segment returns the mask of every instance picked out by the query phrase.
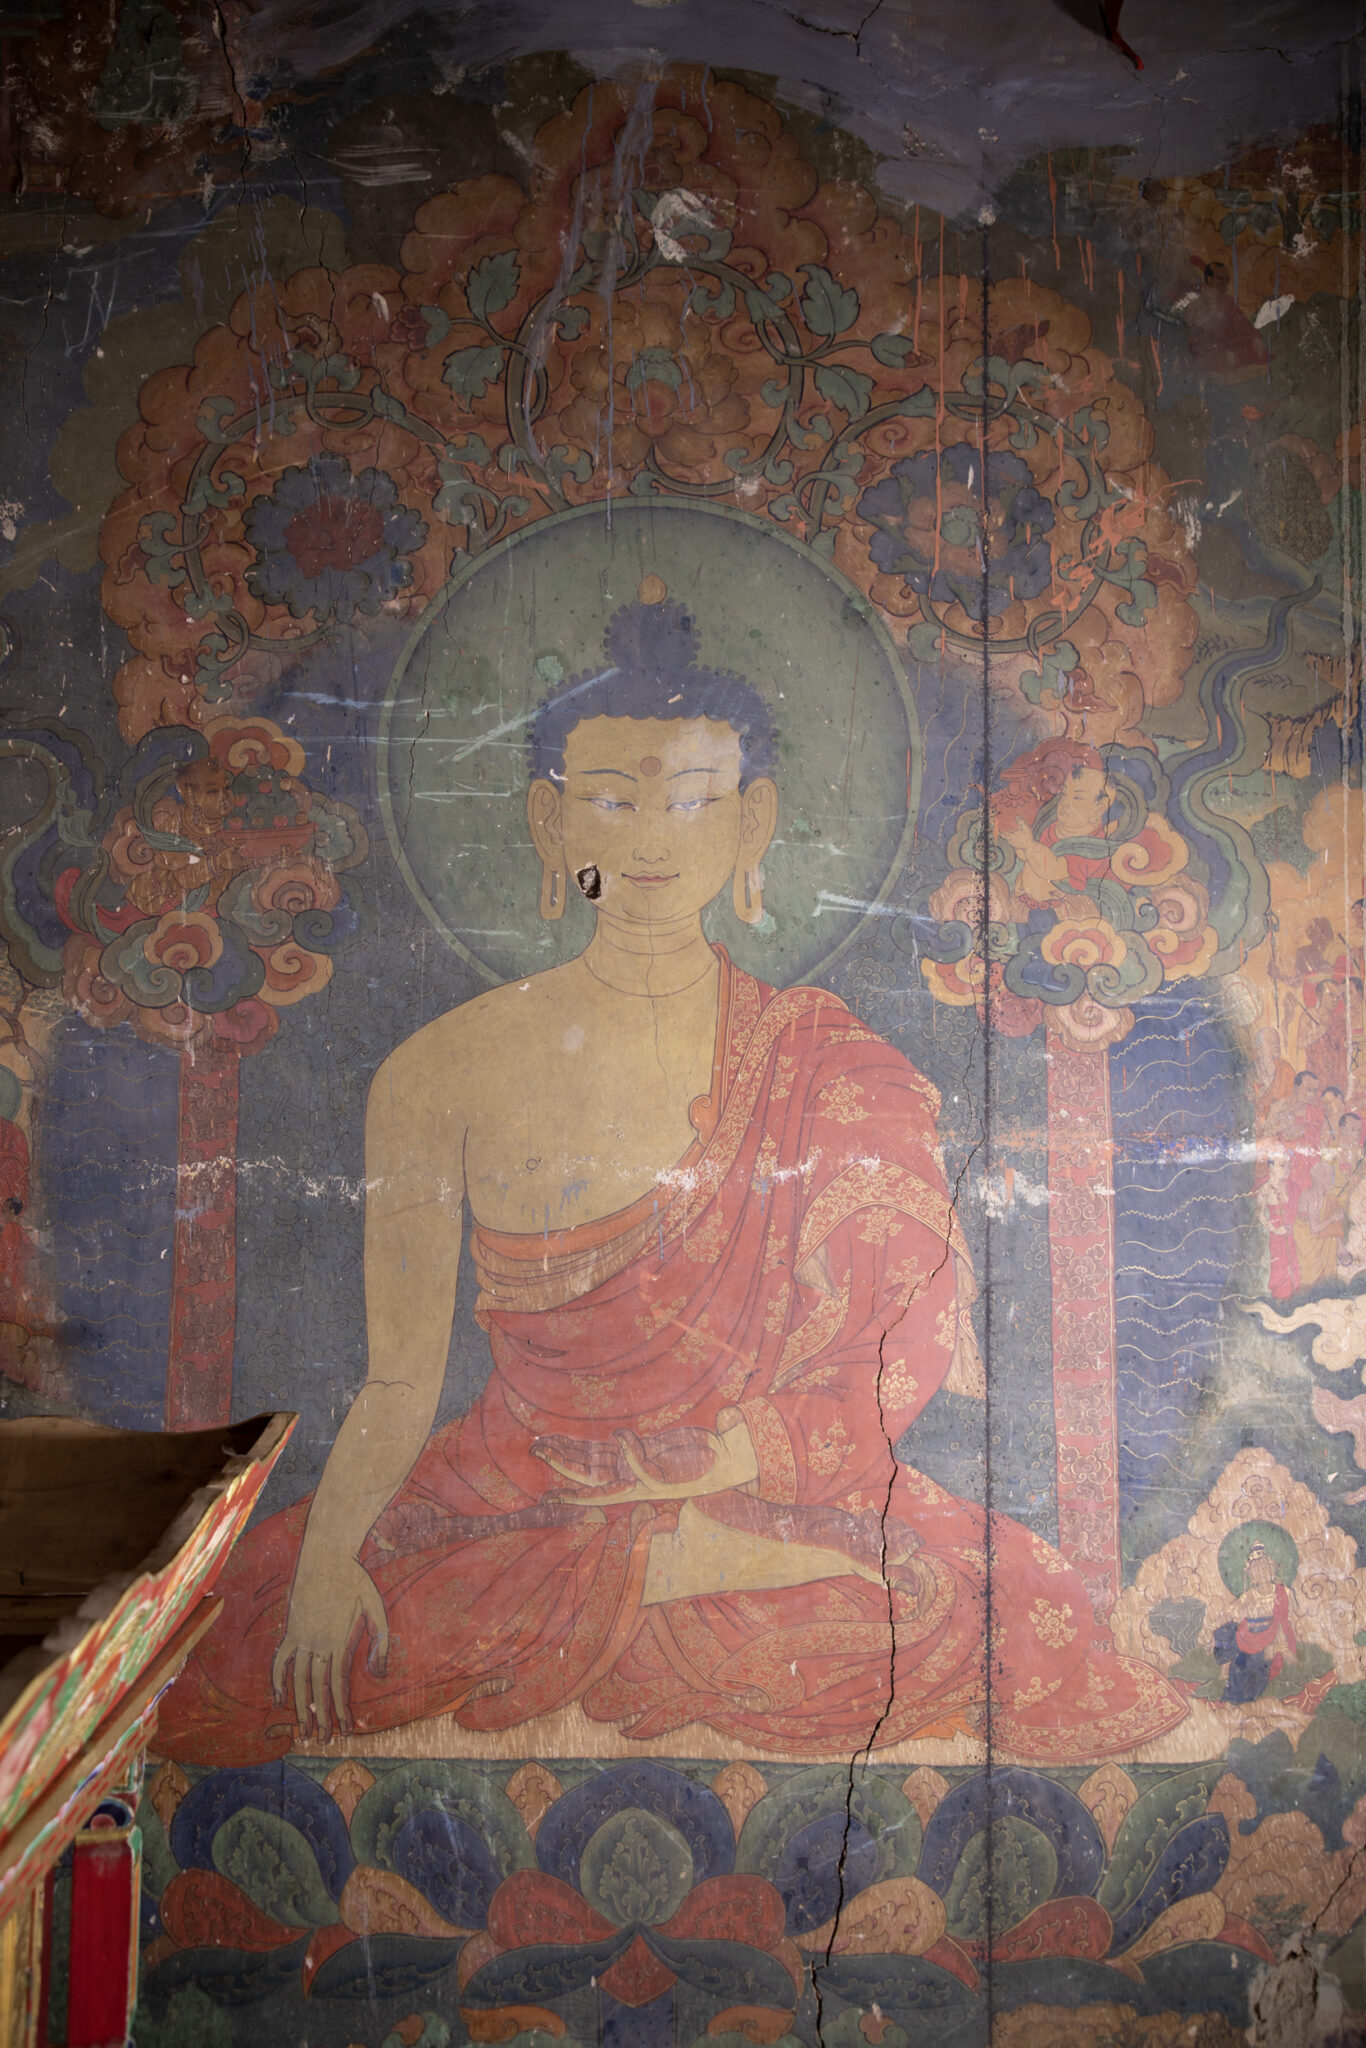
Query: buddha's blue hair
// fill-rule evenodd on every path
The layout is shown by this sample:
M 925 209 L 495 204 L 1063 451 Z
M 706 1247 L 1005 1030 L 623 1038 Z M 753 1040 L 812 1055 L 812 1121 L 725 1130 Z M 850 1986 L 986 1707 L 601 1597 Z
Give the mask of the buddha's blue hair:
M 651 605 L 636 601 L 614 614 L 605 634 L 606 662 L 601 670 L 566 679 L 545 698 L 531 721 L 526 745 L 530 778 L 563 781 L 567 735 L 581 722 L 596 717 L 671 720 L 707 719 L 730 726 L 739 739 L 741 752 L 740 788 L 776 772 L 777 744 L 771 715 L 764 697 L 738 675 L 699 666 L 699 635 L 684 606 L 674 601 Z

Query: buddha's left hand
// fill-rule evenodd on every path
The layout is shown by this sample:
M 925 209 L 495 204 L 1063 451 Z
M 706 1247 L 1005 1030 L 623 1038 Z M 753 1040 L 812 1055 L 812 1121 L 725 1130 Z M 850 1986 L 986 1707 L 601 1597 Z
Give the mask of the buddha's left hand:
M 758 1476 L 758 1461 L 746 1422 L 732 1407 L 718 1414 L 718 1430 L 678 1429 L 647 1439 L 626 1428 L 615 1431 L 611 1442 L 584 1442 L 560 1435 L 539 1436 L 531 1447 L 552 1470 L 574 1483 L 556 1497 L 569 1502 L 599 1506 L 646 1501 L 676 1500 L 711 1494 L 748 1484 Z

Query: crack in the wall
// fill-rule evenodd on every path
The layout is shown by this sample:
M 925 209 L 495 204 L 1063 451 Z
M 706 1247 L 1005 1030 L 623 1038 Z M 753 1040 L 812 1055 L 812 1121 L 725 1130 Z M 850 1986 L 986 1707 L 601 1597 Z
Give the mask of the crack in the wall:
M 248 97 L 238 71 L 238 60 L 232 39 L 231 28 L 221 0 L 210 0 L 214 31 L 222 49 L 230 80 L 242 136 L 241 162 L 237 181 L 245 201 L 246 179 L 251 160 L 251 138 L 247 115 Z
M 862 61 L 861 39 L 872 20 L 884 4 L 884 0 L 873 0 L 873 4 L 859 20 L 857 27 L 850 29 L 830 27 L 809 21 L 803 15 L 794 13 L 789 17 L 796 26 L 810 33 L 853 42 L 858 59 Z
M 981 1052 L 982 1078 L 980 1127 L 957 1172 L 947 1206 L 943 1256 L 923 1284 L 928 1288 L 953 1258 L 952 1231 L 974 1161 L 985 1148 L 990 1168 L 992 1027 L 990 989 L 985 973 L 989 926 L 991 740 L 989 605 L 990 555 L 988 453 L 985 413 L 979 437 L 980 487 L 980 616 L 982 640 L 981 716 L 983 830 L 979 893 L 977 950 L 983 966 L 984 999 L 966 1052 L 959 1087 L 971 1103 L 968 1081 Z M 887 1429 L 883 1389 L 886 1343 L 910 1313 L 922 1289 L 918 1285 L 910 1292 L 899 1316 L 886 1325 L 879 1340 L 875 1394 L 889 1462 L 887 1488 L 880 1511 L 880 1569 L 887 1600 L 889 1635 L 887 1700 L 872 1725 L 866 1742 L 850 1755 L 845 1796 L 845 1816 L 837 1874 L 837 1898 L 824 1958 L 812 1966 L 811 1980 L 816 2009 L 816 2040 L 824 2044 L 824 2003 L 820 1973 L 831 1966 L 846 1900 L 846 1872 L 852 1826 L 855 1778 L 861 1762 L 866 1768 L 879 1734 L 894 1710 L 897 1641 L 894 1592 L 888 1570 L 888 1527 L 897 1468 L 895 1444 Z M 988 2040 L 992 2030 L 993 1843 L 992 1610 L 992 1557 L 990 1211 L 986 1215 L 982 1281 L 984 1398 L 983 1409 L 984 1572 L 983 1729 L 987 1791 L 985 1811 L 985 1951 L 983 1970 Z M 990 357 L 988 223 L 982 227 L 982 360 Z
M 964 1184 L 988 1137 L 985 1121 L 979 1134 L 968 1149 L 957 1172 L 947 1202 L 948 1213 L 940 1261 L 912 1289 L 899 1315 L 885 1325 L 879 1340 L 875 1395 L 889 1462 L 887 1486 L 880 1512 L 880 1569 L 887 1600 L 890 1643 L 886 1703 L 874 1721 L 866 1742 L 850 1755 L 845 1798 L 845 1817 L 837 1873 L 837 1898 L 824 1958 L 812 1966 L 811 1979 L 816 2008 L 816 2039 L 823 2045 L 823 1998 L 819 1973 L 831 1966 L 846 1900 L 846 1871 L 853 1817 L 852 1809 L 856 1772 L 868 1763 L 879 1734 L 895 1708 L 895 1661 L 897 1646 L 894 1594 L 888 1573 L 887 1529 L 898 1466 L 894 1441 L 887 1428 L 883 1388 L 886 1343 L 908 1317 L 922 1291 L 928 1291 L 953 1256 L 952 1231 L 963 1200 Z M 971 1100 L 967 1082 L 985 1034 L 980 1018 L 969 1042 L 959 1080 L 960 1090 Z
M 1310 1935 L 1317 1933 L 1319 1927 L 1329 1915 L 1342 1892 L 1359 1877 L 1366 1849 L 1357 1848 L 1349 1860 L 1342 1877 L 1318 1912 L 1313 1917 L 1303 1933 Z

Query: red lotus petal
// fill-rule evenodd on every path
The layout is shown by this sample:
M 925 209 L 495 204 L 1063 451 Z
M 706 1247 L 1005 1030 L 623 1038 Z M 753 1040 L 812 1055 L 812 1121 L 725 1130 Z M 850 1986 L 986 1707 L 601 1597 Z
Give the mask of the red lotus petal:
M 675 1973 L 651 1951 L 641 1936 L 637 1935 L 623 1955 L 600 1978 L 601 1986 L 619 2002 L 630 2007 L 640 2007 L 660 1996 L 676 1982 Z
M 1218 1938 L 1222 1942 L 1245 1949 L 1265 1962 L 1274 1962 L 1277 1956 L 1259 1932 L 1245 1920 L 1238 1916 L 1227 1914 Z
M 302 1989 L 305 1996 L 310 1994 L 313 1981 L 323 1964 L 334 1954 L 358 1937 L 340 1921 L 317 1930 L 311 1939 L 302 1964 Z
M 463 1992 L 465 1986 L 477 1971 L 481 1967 L 500 1952 L 497 1945 L 485 1930 L 479 1930 L 464 1944 L 457 1959 L 456 1976 L 457 1990 Z
M 1093 1898 L 1078 1896 L 1045 1901 L 993 1943 L 992 1960 L 1018 1961 L 1047 1956 L 1065 1956 L 1099 1960 L 1107 1955 L 1114 1934 L 1110 1915 Z
M 742 1942 L 761 1949 L 772 1949 L 783 1936 L 787 1911 L 781 1896 L 773 1886 L 757 1875 L 735 1874 L 706 1879 L 695 1886 L 676 1913 L 658 1931 L 671 1938 L 718 1939 Z
M 579 1894 L 562 1881 L 534 1868 L 515 1871 L 498 1887 L 490 1904 L 487 1923 L 489 1934 L 500 1950 L 547 1944 L 577 1944 L 600 1941 L 616 1931 L 610 1923 L 595 1912 Z
M 969 1989 L 975 1991 L 979 1984 L 979 1974 L 968 1952 L 952 1937 L 944 1936 L 924 1952 L 924 1959 L 933 1963 L 959 1978 Z
M 220 1946 L 266 1953 L 299 1941 L 303 1929 L 282 1925 L 263 1913 L 238 1887 L 217 1871 L 194 1869 L 178 1873 L 167 1886 L 160 1901 L 161 1922 L 174 1941 L 183 1948 Z

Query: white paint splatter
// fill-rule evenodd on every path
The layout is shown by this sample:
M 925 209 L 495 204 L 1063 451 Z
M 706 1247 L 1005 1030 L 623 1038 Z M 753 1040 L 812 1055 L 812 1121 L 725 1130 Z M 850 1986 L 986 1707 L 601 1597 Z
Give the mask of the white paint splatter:
M 662 194 L 651 217 L 651 227 L 656 249 L 664 261 L 681 264 L 688 261 L 690 252 L 672 231 L 682 223 L 693 229 L 710 228 L 716 225 L 703 199 L 688 188 L 679 187 Z M 671 0 L 637 0 L 637 4 L 671 4 Z
M 1278 322 L 1295 302 L 1293 294 L 1286 294 L 1279 297 L 1266 299 L 1255 315 L 1253 324 L 1256 329 L 1261 330 Z
M 975 1184 L 972 1190 L 973 1199 L 980 1203 L 988 1218 L 995 1222 L 1006 1221 L 1021 1203 L 1034 1208 L 1050 1202 L 1050 1190 L 1045 1182 L 1035 1182 L 1020 1171 L 1011 1169 L 993 1173 Z
M 1201 538 L 1202 526 L 1199 514 L 1199 500 L 1194 494 L 1186 494 L 1174 500 L 1173 513 L 1185 532 L 1188 547 L 1193 553 Z

